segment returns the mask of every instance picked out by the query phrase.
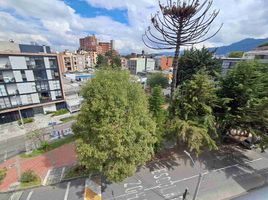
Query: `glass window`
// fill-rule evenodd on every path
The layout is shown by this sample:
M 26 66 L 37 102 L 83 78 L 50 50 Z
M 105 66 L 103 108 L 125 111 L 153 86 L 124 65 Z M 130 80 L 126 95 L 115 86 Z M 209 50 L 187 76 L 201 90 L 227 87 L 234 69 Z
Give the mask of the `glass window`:
M 10 98 L 5 97 L 7 98 L 0 98 L 0 109 L 3 109 L 11 107 L 11 105 L 9 99 Z
M 7 93 L 4 85 L 0 85 L 0 96 L 7 96 Z
M 55 95 L 57 99 L 62 98 L 62 93 L 59 89 L 58 91 L 55 91 Z
M 48 79 L 47 76 L 46 70 L 40 69 L 42 70 L 33 70 L 34 74 L 35 80 L 47 80 Z
M 49 87 L 48 82 L 38 82 L 37 81 L 36 86 L 37 91 L 41 92 L 39 91 L 45 91 L 49 90 Z

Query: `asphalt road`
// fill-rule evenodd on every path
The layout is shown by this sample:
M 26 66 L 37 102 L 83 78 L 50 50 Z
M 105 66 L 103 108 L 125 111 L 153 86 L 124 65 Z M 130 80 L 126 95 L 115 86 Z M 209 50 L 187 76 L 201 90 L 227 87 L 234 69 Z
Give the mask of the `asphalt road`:
M 15 137 L 8 139 L 0 141 L 0 163 L 3 162 L 8 159 L 20 153 L 25 151 L 25 136 L 17 136 L 19 137 Z
M 26 151 L 25 140 L 26 142 L 26 136 L 22 135 L 24 136 L 19 136 L 11 138 L 4 140 L 0 140 L 0 163 L 1 163 L 8 159 L 21 153 Z M 48 135 L 53 132 L 53 130 L 65 130 L 71 128 L 73 122 L 69 122 L 67 123 L 59 124 L 54 126 L 54 129 L 52 127 L 48 127 L 44 129 L 42 129 L 43 134 L 48 134 Z
M 237 198 L 232 199 L 235 200 L 267 200 L 268 198 L 268 187 L 266 187 L 256 190 L 252 191 L 249 193 L 245 195 L 243 195 Z
M 170 158 L 165 158 L 159 161 L 150 163 L 137 171 L 135 175 L 120 183 L 102 183 L 102 199 L 107 200 L 181 200 L 183 193 L 187 187 L 189 191 L 187 199 L 192 199 L 198 178 L 199 170 L 203 176 L 199 193 L 198 200 L 211 200 L 230 199 L 243 193 L 255 187 L 259 187 L 267 183 L 268 179 L 268 163 L 267 154 L 261 154 L 257 152 L 251 151 L 244 152 L 239 150 L 230 149 L 227 151 L 205 154 L 200 157 L 197 162 L 196 168 L 193 167 L 188 157 L 182 155 Z M 21 194 L 11 194 L 14 195 L 21 195 L 20 200 L 45 200 L 49 199 L 58 200 L 70 200 L 83 199 L 85 183 L 85 179 L 79 179 L 74 181 L 61 183 L 54 186 L 42 187 L 25 191 Z M 11 196 L 3 196 L 7 194 L 0 194 L 0 200 L 9 200 Z M 248 200 L 246 199 L 238 199 L 241 200 Z
M 130 200 L 134 199 L 139 200 L 181 200 L 183 193 L 187 187 L 189 191 L 187 199 L 192 199 L 193 197 L 198 179 L 198 171 L 201 170 L 203 177 L 198 197 L 199 200 L 213 200 L 228 199 L 240 194 L 251 188 L 265 183 L 268 179 L 268 160 L 257 153 L 250 152 L 248 156 L 237 155 L 238 157 L 232 157 L 221 155 L 211 157 L 210 162 L 207 162 L 205 167 L 203 164 L 197 165 L 197 169 L 192 167 L 189 159 L 185 158 L 180 158 L 153 163 L 150 164 L 146 167 L 141 168 L 134 176 L 127 179 L 123 182 L 118 184 L 108 184 L 103 186 L 102 197 L 106 200 Z
M 61 183 L 54 186 L 49 186 L 43 187 L 27 190 L 21 192 L 5 194 L 0 194 L 0 200 L 11 200 L 12 198 L 15 200 L 84 200 L 85 179 L 78 179 L 72 181 Z M 21 198 L 18 199 L 14 198 L 17 196 Z

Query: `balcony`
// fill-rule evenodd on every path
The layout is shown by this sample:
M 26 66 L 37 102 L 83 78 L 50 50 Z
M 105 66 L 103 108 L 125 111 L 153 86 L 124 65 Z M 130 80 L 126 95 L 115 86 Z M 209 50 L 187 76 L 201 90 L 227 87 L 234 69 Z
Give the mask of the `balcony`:
M 12 68 L 11 64 L 9 63 L 7 63 L 3 65 L 0 65 L 0 69 L 3 70 L 11 70 Z
M 15 83 L 16 82 L 14 77 L 10 78 L 11 77 L 3 77 L 4 83 Z

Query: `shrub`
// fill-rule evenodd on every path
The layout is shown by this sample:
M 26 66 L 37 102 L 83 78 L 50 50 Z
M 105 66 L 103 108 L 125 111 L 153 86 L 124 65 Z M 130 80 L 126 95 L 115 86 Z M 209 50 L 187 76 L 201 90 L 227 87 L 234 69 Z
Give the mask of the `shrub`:
M 48 142 L 49 141 L 42 141 L 41 144 L 40 149 L 46 151 L 48 151 L 50 146 Z
M 21 176 L 20 182 L 21 181 L 23 183 L 27 183 L 34 182 L 38 181 L 39 178 L 37 174 L 32 170 L 28 170 L 24 172 Z
M 6 175 L 7 169 L 5 168 L 1 169 L 0 170 L 0 185 L 4 179 Z
M 32 118 L 23 118 L 23 123 L 25 124 L 34 122 L 34 119 Z M 20 125 L 22 125 L 21 121 L 19 118 L 18 123 Z
M 69 112 L 67 109 L 62 109 L 57 111 L 56 111 L 51 115 L 53 116 L 57 116 L 61 115 L 66 114 Z

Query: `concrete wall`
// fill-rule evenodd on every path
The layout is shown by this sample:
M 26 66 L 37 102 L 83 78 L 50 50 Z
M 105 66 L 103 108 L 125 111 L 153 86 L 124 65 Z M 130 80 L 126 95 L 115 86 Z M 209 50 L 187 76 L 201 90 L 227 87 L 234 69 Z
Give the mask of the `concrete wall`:
M 48 112 L 52 112 L 57 111 L 56 106 L 55 104 L 50 104 L 52 105 L 43 106 L 44 113 L 46 114 Z
M 25 74 L 27 79 L 27 81 L 34 81 L 35 79 L 34 80 L 34 75 L 32 70 L 25 70 Z
M 12 69 L 27 69 L 27 67 L 25 57 L 21 56 L 9 56 L 9 59 L 12 66 Z

